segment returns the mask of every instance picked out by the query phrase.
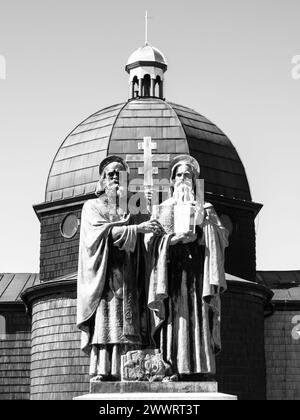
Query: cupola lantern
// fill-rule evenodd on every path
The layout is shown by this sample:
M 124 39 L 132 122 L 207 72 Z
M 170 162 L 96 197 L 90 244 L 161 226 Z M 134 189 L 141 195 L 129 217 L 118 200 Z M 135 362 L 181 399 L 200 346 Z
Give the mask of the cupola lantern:
M 148 17 L 146 11 L 145 22 L 145 44 L 131 54 L 127 62 L 125 69 L 129 74 L 129 99 L 132 99 L 140 97 L 154 97 L 164 99 L 164 74 L 167 69 L 167 64 L 164 55 L 156 48 L 148 44 L 147 27 L 147 21 Z
M 129 58 L 125 68 L 129 75 L 129 99 L 140 97 L 154 97 L 164 99 L 164 73 L 167 69 L 167 66 L 165 58 L 159 50 L 147 44 L 132 53 Z

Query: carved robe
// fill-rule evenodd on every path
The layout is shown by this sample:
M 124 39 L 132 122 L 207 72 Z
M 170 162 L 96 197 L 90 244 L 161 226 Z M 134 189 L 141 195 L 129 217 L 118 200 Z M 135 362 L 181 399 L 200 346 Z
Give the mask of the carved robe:
M 111 375 L 119 377 L 120 373 L 120 357 L 124 352 L 141 347 L 146 333 L 146 327 L 143 323 L 145 316 L 143 309 L 145 305 L 145 297 L 143 293 L 145 276 L 141 265 L 140 250 L 141 239 L 137 231 L 137 225 L 130 225 L 130 216 L 123 218 L 115 214 L 112 221 L 106 196 L 105 194 L 96 199 L 88 200 L 84 205 L 82 211 L 79 256 L 77 302 L 77 327 L 82 330 L 81 349 L 91 354 L 90 375 Z
M 170 245 L 171 234 L 167 234 L 161 237 L 152 237 L 147 242 L 148 251 L 149 283 L 148 305 L 152 314 L 152 334 L 156 347 L 161 350 L 164 360 L 171 365 L 173 374 L 185 375 L 200 374 L 215 374 L 215 355 L 221 350 L 220 327 L 220 294 L 226 290 L 226 284 L 224 266 L 224 251 L 227 244 L 227 231 L 222 225 L 212 206 L 207 203 L 205 212 L 206 216 L 201 228 L 197 228 L 197 239 L 194 243 Z M 170 209 L 175 204 L 172 198 L 161 204 Z

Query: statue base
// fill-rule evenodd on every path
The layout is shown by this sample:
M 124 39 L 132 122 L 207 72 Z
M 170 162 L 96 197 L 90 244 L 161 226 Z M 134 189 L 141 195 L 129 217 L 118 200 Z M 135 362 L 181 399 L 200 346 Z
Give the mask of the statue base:
M 200 400 L 237 400 L 236 396 L 227 394 L 219 393 L 218 390 L 217 382 L 141 382 L 130 382 L 90 382 L 90 393 L 82 396 L 75 397 L 74 400 L 105 400 L 110 401 L 115 400 L 132 401 L 145 400 L 143 401 L 164 400 L 176 401 L 191 400 L 195 401 Z

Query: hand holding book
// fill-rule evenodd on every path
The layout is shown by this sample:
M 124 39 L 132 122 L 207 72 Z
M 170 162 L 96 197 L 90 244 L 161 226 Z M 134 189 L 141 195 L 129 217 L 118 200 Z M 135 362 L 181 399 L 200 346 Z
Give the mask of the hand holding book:
M 188 243 L 194 242 L 197 238 L 197 234 L 192 232 L 185 232 L 187 233 L 182 233 L 174 234 L 171 239 L 170 242 L 171 245 L 175 245 L 179 243 L 187 244 Z

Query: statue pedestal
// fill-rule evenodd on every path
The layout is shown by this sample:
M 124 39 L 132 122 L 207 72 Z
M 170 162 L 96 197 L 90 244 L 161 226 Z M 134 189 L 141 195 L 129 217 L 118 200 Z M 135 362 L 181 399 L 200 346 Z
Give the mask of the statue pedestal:
M 204 400 L 237 400 L 236 396 L 227 394 L 219 393 L 218 390 L 217 382 L 136 382 L 91 382 L 90 393 L 74 398 L 76 400 L 105 400 L 109 401 L 116 400 L 139 401 L 137 400 L 152 401 L 158 400 L 177 401 L 189 400 L 191 401 Z

